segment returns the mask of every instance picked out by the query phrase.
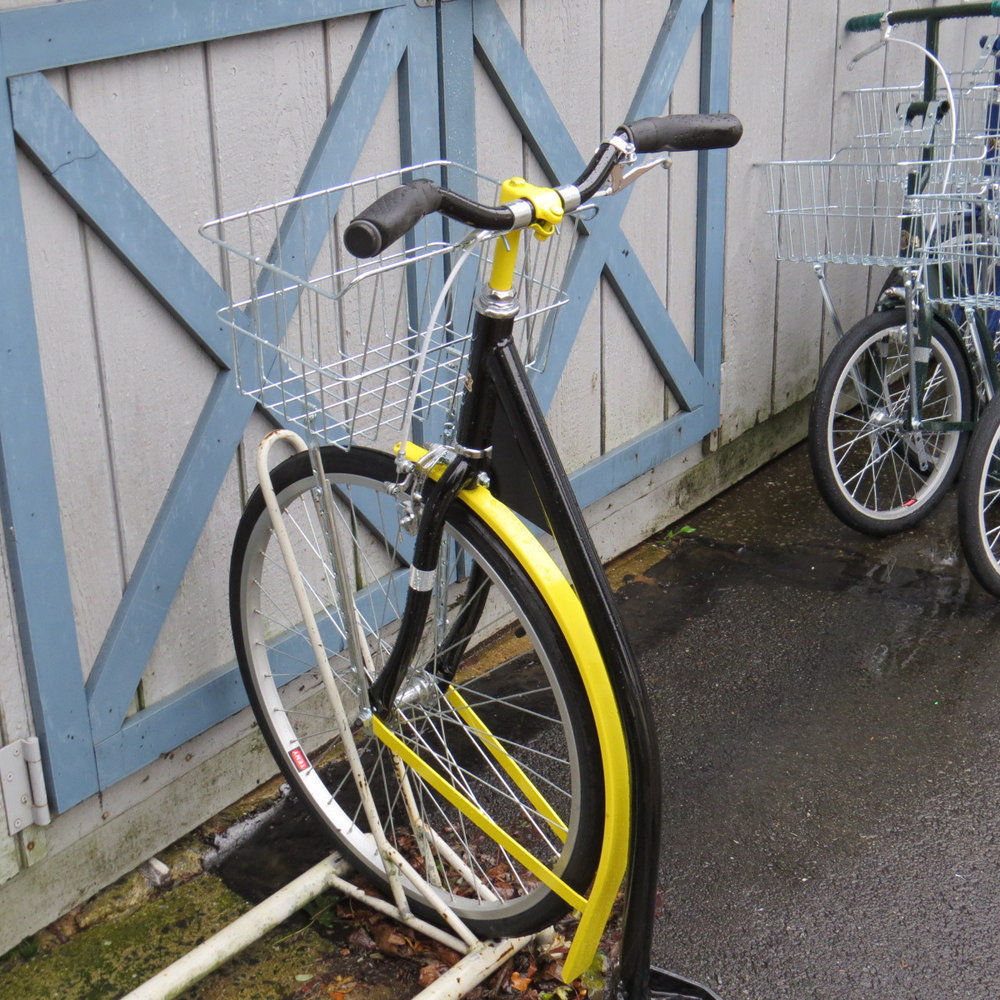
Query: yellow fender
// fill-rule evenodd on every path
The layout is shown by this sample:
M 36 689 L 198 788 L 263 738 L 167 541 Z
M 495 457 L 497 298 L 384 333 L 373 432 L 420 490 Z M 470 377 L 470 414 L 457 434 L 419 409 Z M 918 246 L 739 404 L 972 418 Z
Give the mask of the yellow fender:
M 600 858 L 588 897 L 581 896 L 542 865 L 539 872 L 531 862 L 520 859 L 547 885 L 582 912 L 579 925 L 563 967 L 563 977 L 568 983 L 583 973 L 592 963 L 627 866 L 630 831 L 630 777 L 624 730 L 617 708 L 617 699 L 604 666 L 593 631 L 575 591 L 557 565 L 519 518 L 483 486 L 475 485 L 462 490 L 457 496 L 493 530 L 530 577 L 553 615 L 575 659 L 593 714 L 601 751 L 605 796 L 604 830 Z M 397 752 L 403 745 L 381 724 L 376 725 L 376 735 Z M 426 780 L 432 769 L 409 751 L 405 758 Z M 411 443 L 406 446 L 407 459 L 418 461 L 426 451 Z M 493 835 L 481 814 L 468 817 Z M 445 467 L 442 463 L 429 473 L 432 480 L 440 477 Z

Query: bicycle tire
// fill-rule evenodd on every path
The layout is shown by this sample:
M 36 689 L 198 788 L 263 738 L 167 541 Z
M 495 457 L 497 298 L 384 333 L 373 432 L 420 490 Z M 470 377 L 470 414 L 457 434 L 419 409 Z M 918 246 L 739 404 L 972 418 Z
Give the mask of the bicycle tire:
M 996 504 L 1000 495 L 1000 396 L 996 396 L 986 408 L 971 437 L 958 492 L 958 521 L 961 546 L 967 562 L 973 574 L 983 588 L 1000 599 L 1000 507 Z
M 934 508 L 957 476 L 969 431 L 916 432 L 902 429 L 910 408 L 908 352 L 904 309 L 892 309 L 871 314 L 850 329 L 835 346 L 821 372 L 812 403 L 808 436 L 810 460 L 817 488 L 830 509 L 841 521 L 858 531 L 878 538 L 912 527 Z M 936 319 L 933 325 L 921 417 L 926 420 L 970 421 L 973 404 L 971 382 L 964 354 L 952 333 Z M 858 386 L 866 397 L 865 409 L 860 404 Z
M 566 642 L 540 592 L 488 524 L 460 501 L 449 509 L 442 553 L 479 566 L 489 581 L 488 607 L 476 615 L 477 631 L 463 643 L 463 671 L 447 686 L 423 667 L 441 653 L 436 639 L 422 644 L 420 657 L 403 686 L 416 694 L 397 705 L 393 733 L 428 756 L 481 811 L 534 853 L 567 885 L 582 893 L 594 876 L 601 849 L 604 792 L 600 748 L 586 692 Z M 286 525 L 296 533 L 300 572 L 331 642 L 330 658 L 344 690 L 355 699 L 352 729 L 390 842 L 425 876 L 438 872 L 440 894 L 472 931 L 482 938 L 532 933 L 550 925 L 572 907 L 458 812 L 410 768 L 407 772 L 423 822 L 431 823 L 449 847 L 415 835 L 387 749 L 364 726 L 357 705 L 357 677 L 344 652 L 334 649 L 343 630 L 330 589 L 333 577 L 313 507 L 315 480 L 308 454 L 290 457 L 272 471 L 272 480 Z M 385 891 L 386 879 L 354 791 L 323 712 L 325 696 L 309 658 L 284 565 L 270 547 L 276 541 L 259 487 L 249 501 L 236 534 L 230 574 L 230 605 L 237 656 L 252 708 L 270 749 L 287 780 L 357 868 Z M 407 577 L 406 549 L 409 536 L 398 526 L 397 505 L 389 492 L 397 478 L 393 456 L 366 449 L 323 448 L 324 471 L 336 498 L 338 532 L 349 542 L 356 599 L 377 665 L 388 653 L 404 590 L 393 582 Z M 451 622 L 482 593 L 477 582 L 475 595 L 454 582 L 436 592 L 428 620 L 441 626 L 438 614 L 446 607 Z M 542 796 L 540 805 L 483 748 L 482 724 Z M 441 923 L 434 911 L 408 886 L 409 905 L 420 917 Z M 477 715 L 464 718 L 448 698 L 456 689 Z M 565 841 L 559 840 L 558 823 L 545 811 L 546 805 L 565 823 Z M 447 848 L 457 853 L 470 874 L 464 875 Z

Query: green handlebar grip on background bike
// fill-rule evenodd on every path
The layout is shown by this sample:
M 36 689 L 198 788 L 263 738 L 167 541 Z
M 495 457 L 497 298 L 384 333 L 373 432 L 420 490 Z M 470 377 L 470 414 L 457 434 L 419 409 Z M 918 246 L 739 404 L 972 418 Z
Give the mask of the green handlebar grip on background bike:
M 887 22 L 891 25 L 932 20 L 938 21 L 955 18 L 968 18 L 982 16 L 1000 16 L 1000 0 L 992 0 L 992 2 L 973 3 L 932 8 L 918 8 L 888 12 Z M 883 12 L 853 17 L 845 23 L 845 30 L 849 32 L 864 32 L 879 29 L 882 25 L 882 19 L 887 15 Z

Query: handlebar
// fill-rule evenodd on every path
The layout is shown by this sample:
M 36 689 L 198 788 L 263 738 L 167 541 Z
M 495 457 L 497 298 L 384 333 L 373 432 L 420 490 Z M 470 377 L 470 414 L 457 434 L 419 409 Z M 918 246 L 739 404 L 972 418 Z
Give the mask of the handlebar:
M 915 8 L 907 10 L 876 13 L 852 17 L 845 24 L 845 31 L 858 33 L 879 29 L 884 22 L 891 26 L 905 23 L 926 22 L 937 22 L 948 19 L 969 18 L 980 16 L 1000 16 L 1000 0 L 992 0 L 992 2 L 967 3 L 931 8 Z
M 360 258 L 374 257 L 409 231 L 423 218 L 435 211 L 475 228 L 498 232 L 524 227 L 536 221 L 532 204 L 525 199 L 497 206 L 483 205 L 423 179 L 405 184 L 386 193 L 356 216 L 345 230 L 344 243 L 349 253 Z M 742 125 L 735 116 L 724 114 L 710 115 L 690 114 L 643 118 L 620 127 L 611 139 L 600 146 L 576 182 L 556 189 L 566 210 L 572 210 L 594 195 L 606 181 L 615 165 L 630 156 L 630 149 L 637 153 L 670 152 L 733 147 L 742 136 Z
M 708 115 L 704 114 L 678 114 L 661 117 L 649 117 L 621 126 L 617 134 L 626 134 L 634 146 L 636 153 L 673 152 L 733 147 L 742 136 L 742 124 L 735 116 L 727 114 Z

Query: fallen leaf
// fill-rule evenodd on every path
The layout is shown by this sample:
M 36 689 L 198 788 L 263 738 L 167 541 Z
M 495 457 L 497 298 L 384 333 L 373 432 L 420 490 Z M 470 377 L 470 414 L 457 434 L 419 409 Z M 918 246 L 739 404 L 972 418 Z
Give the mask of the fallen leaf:
M 373 928 L 375 945 L 379 951 L 400 957 L 409 957 L 413 954 L 414 948 L 411 941 L 388 924 L 382 924 Z
M 440 942 L 431 940 L 430 944 L 431 948 L 439 960 L 447 966 L 450 967 L 454 965 L 460 960 L 461 956 L 459 953 Z
M 369 932 L 364 927 L 359 927 L 350 934 L 348 939 L 349 943 L 356 946 L 370 951 L 376 947 L 376 942 Z
M 447 969 L 447 968 L 442 962 L 433 961 L 421 967 L 418 977 L 420 986 L 425 988 L 438 979 Z
M 532 981 L 530 977 L 521 974 L 513 970 L 510 976 L 510 983 L 516 991 L 523 993 L 530 986 Z

